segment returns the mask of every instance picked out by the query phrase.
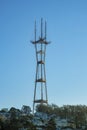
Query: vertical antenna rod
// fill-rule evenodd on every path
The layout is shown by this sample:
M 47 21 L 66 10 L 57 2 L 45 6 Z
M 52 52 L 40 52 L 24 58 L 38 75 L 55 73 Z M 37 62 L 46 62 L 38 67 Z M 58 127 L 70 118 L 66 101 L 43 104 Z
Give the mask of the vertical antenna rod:
M 47 36 L 47 26 L 46 28 L 47 24 L 45 20 L 45 40 Z
M 36 19 L 35 22 L 35 31 L 34 29 L 35 33 L 35 42 L 36 40 Z
M 41 17 L 41 40 L 43 37 L 43 19 Z

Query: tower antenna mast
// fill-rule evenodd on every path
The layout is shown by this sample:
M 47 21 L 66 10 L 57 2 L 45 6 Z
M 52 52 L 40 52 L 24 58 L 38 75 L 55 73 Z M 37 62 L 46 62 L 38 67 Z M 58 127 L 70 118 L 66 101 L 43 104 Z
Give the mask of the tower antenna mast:
M 45 23 L 45 29 L 44 29 L 45 31 L 43 35 L 43 20 L 41 17 L 41 34 L 38 40 L 36 38 L 36 20 L 35 23 L 35 37 L 34 41 L 30 41 L 33 42 L 31 43 L 35 45 L 36 59 L 36 72 L 35 83 L 34 92 L 33 107 L 33 114 L 35 110 L 35 105 L 38 104 L 48 104 L 47 88 L 46 81 L 46 77 L 45 62 L 45 58 L 46 54 L 45 56 L 46 50 L 46 45 L 50 42 L 46 41 L 46 36 L 47 38 L 46 33 L 47 30 L 46 25 L 46 20 Z

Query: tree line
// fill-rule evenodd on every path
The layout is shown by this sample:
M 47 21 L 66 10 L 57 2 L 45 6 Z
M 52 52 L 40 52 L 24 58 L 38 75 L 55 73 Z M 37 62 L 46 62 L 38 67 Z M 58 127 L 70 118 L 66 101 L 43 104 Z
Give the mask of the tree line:
M 47 130 L 52 129 L 50 130 L 55 130 L 55 125 L 54 118 L 59 117 L 61 118 L 59 119 L 65 119 L 70 120 L 74 122 L 76 126 L 76 128 L 80 128 L 79 127 L 87 125 L 87 106 L 85 105 L 64 105 L 60 107 L 54 104 L 48 105 L 44 105 L 40 104 L 36 106 L 36 112 L 41 112 L 46 114 L 51 117 L 51 116 L 53 117 L 49 120 L 45 129 Z M 19 109 L 15 109 L 17 108 L 11 107 L 10 110 L 6 113 L 7 115 L 5 116 L 9 118 L 6 118 L 2 116 L 1 117 L 1 113 L 3 115 L 5 114 L 5 110 L 4 109 L 0 110 L 0 130 L 19 130 L 21 128 L 29 128 L 26 130 L 36 130 L 37 128 L 33 123 L 32 121 L 34 117 L 34 115 L 33 115 L 30 107 L 24 105 L 21 110 Z
M 85 105 L 64 105 L 60 107 L 54 104 L 50 105 L 47 105 L 49 106 L 43 105 L 37 105 L 36 107 L 36 111 L 39 112 L 47 113 L 49 115 L 54 115 L 56 117 L 60 117 L 60 119 L 66 119 L 74 122 L 75 123 L 77 128 L 81 126 L 83 126 L 87 125 L 87 106 Z

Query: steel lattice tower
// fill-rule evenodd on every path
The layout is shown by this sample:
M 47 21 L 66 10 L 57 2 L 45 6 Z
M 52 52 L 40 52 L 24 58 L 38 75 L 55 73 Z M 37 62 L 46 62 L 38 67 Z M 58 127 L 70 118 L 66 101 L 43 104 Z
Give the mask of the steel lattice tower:
M 46 49 L 46 45 L 49 43 L 46 39 L 46 30 L 47 32 L 46 27 L 46 22 L 45 20 L 44 29 L 43 28 L 43 19 L 41 19 L 41 33 L 39 38 L 38 39 L 37 41 L 36 34 L 37 34 L 36 29 L 36 20 L 35 23 L 35 37 L 34 41 L 31 42 L 33 43 L 35 47 L 36 57 L 37 64 L 36 65 L 36 72 L 35 85 L 34 92 L 33 107 L 33 114 L 34 112 L 36 102 L 38 105 L 38 103 L 41 104 L 48 104 L 47 90 L 46 79 L 45 63 Z

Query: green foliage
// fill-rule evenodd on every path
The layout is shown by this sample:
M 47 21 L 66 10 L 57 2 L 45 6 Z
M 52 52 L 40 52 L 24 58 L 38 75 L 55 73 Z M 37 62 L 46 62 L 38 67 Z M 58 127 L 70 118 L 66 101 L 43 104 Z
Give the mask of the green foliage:
M 66 119 L 71 120 L 75 123 L 77 128 L 78 128 L 83 125 L 87 125 L 87 106 L 83 105 L 63 105 L 62 107 L 58 107 L 58 106 L 54 104 L 50 105 L 40 105 L 42 104 L 36 106 L 36 111 L 39 112 L 47 113 L 49 115 L 53 115 L 54 114 L 56 116 L 60 116 L 58 117 Z
M 87 125 L 87 106 L 83 105 L 64 105 L 60 107 L 54 104 L 50 105 L 44 105 L 40 104 L 36 106 L 36 112 L 40 112 L 45 113 L 50 117 L 58 117 L 69 120 L 69 121 L 73 121 L 76 126 L 76 128 L 81 128 L 81 126 Z M 36 130 L 36 126 L 34 126 L 33 122 L 32 124 L 33 115 L 30 113 L 31 111 L 30 107 L 26 106 L 23 106 L 21 110 L 17 109 L 13 107 L 9 110 L 7 116 L 8 114 L 10 115 L 9 118 L 7 118 L 4 116 L 6 113 L 6 111 L 0 111 L 3 114 L 0 117 L 0 130 L 18 130 L 20 128 L 28 128 L 28 130 Z M 53 118 L 51 118 L 48 122 L 46 129 L 47 130 L 54 130 L 56 125 L 55 126 L 55 122 Z M 43 121 L 44 123 L 44 120 Z
M 22 109 L 23 111 L 20 110 L 13 107 L 11 107 L 8 113 L 9 113 L 9 118 L 8 118 L 3 121 L 3 118 L 0 118 L 0 130 L 18 130 L 20 128 L 28 128 L 28 130 L 36 130 L 36 126 L 34 126 L 34 124 L 32 122 L 33 115 L 31 114 L 30 113 L 30 109 L 31 111 L 30 107 L 26 106 L 23 106 Z
M 25 114 L 29 115 L 31 111 L 31 108 L 29 106 L 23 105 L 21 111 Z
M 53 110 L 52 112 L 52 108 L 51 105 L 48 105 L 40 104 L 36 106 L 36 112 L 41 112 L 49 114 L 52 114 Z
M 55 121 L 52 117 L 48 122 L 46 129 L 47 130 L 56 130 L 56 126 Z
M 18 130 L 20 128 L 28 128 L 28 130 L 36 130 L 36 128 L 32 122 L 31 123 L 31 118 L 30 117 L 26 117 L 25 115 L 25 117 L 23 116 L 18 119 L 14 119 L 10 120 L 10 123 L 8 120 L 4 122 L 4 125 L 1 121 L 1 124 L 0 122 L 1 128 L 4 128 L 0 130 Z
M 11 118 L 11 120 L 19 117 L 21 113 L 21 111 L 20 110 L 13 107 L 9 110 L 9 111 Z

